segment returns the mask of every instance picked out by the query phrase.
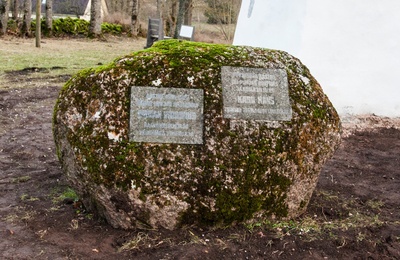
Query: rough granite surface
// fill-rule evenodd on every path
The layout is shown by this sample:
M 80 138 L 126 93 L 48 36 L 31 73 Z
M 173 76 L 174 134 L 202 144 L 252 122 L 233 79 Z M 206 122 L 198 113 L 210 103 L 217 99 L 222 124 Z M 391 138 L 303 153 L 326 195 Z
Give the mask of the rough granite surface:
M 199 43 L 174 40 L 159 41 L 152 47 L 120 58 L 108 65 L 82 71 L 70 79 L 60 93 L 54 110 L 53 129 L 58 155 L 71 186 L 76 190 L 86 207 L 108 221 L 114 227 L 128 229 L 143 226 L 173 229 L 192 224 L 201 225 L 224 225 L 262 218 L 290 218 L 298 216 L 305 211 L 317 181 L 321 168 L 340 143 L 341 124 L 337 113 L 316 80 L 299 60 L 282 51 L 248 47 Z M 203 129 L 203 144 L 131 142 L 129 136 L 131 86 L 134 92 L 135 86 L 146 86 L 162 88 L 177 88 L 202 89 L 204 94 Z M 289 99 L 292 111 L 291 120 L 281 121 L 245 120 L 224 117 L 221 72 L 222 66 L 279 69 L 287 71 Z

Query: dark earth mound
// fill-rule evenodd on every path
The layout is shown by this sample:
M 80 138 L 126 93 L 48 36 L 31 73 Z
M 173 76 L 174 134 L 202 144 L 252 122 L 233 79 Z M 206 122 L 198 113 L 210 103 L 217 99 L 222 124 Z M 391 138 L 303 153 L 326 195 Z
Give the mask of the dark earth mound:
M 0 259 L 216 259 L 400 259 L 400 125 L 386 118 L 388 126 L 353 129 L 344 136 L 342 143 L 332 159 L 325 165 L 307 211 L 300 218 L 284 222 L 264 222 L 207 230 L 201 230 L 190 227 L 176 231 L 139 229 L 134 231 L 116 230 L 86 211 L 68 188 L 55 155 L 51 121 L 54 105 L 60 86 L 44 78 L 41 86 L 33 88 L 14 88 L 0 89 Z M 18 78 L 18 73 L 13 73 L 13 80 L 26 80 L 26 71 Z M 371 116 L 373 122 L 381 119 Z

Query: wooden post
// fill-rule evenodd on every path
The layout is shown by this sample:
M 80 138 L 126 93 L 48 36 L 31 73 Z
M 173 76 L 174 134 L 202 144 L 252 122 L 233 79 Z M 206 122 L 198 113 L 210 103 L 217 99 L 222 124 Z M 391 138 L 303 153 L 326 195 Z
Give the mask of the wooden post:
M 36 47 L 40 48 L 41 34 L 41 0 L 37 0 L 36 3 Z

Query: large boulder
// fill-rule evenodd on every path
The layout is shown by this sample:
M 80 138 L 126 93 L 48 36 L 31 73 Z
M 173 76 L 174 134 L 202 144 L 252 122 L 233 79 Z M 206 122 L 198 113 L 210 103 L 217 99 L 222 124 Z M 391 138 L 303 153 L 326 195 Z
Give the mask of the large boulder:
M 169 40 L 157 42 L 153 47 L 118 59 L 106 66 L 85 70 L 71 78 L 60 93 L 54 112 L 54 134 L 58 155 L 68 179 L 82 199 L 85 206 L 107 220 L 112 226 L 127 229 L 143 225 L 173 229 L 186 224 L 208 225 L 227 224 L 259 218 L 293 218 L 304 212 L 314 189 L 322 166 L 333 153 L 340 141 L 340 120 L 334 108 L 310 72 L 299 60 L 284 52 L 266 49 Z

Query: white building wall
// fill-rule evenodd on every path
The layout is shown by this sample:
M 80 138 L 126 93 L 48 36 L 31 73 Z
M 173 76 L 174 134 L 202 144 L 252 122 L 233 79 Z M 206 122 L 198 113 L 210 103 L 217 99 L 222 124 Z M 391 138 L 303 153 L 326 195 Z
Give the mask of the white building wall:
M 297 57 L 305 64 L 320 83 L 325 92 L 341 115 L 372 113 L 383 116 L 400 117 L 400 1 L 396 0 L 243 0 L 234 39 L 234 45 L 245 45 L 283 50 Z M 253 9 L 248 10 L 253 1 Z

